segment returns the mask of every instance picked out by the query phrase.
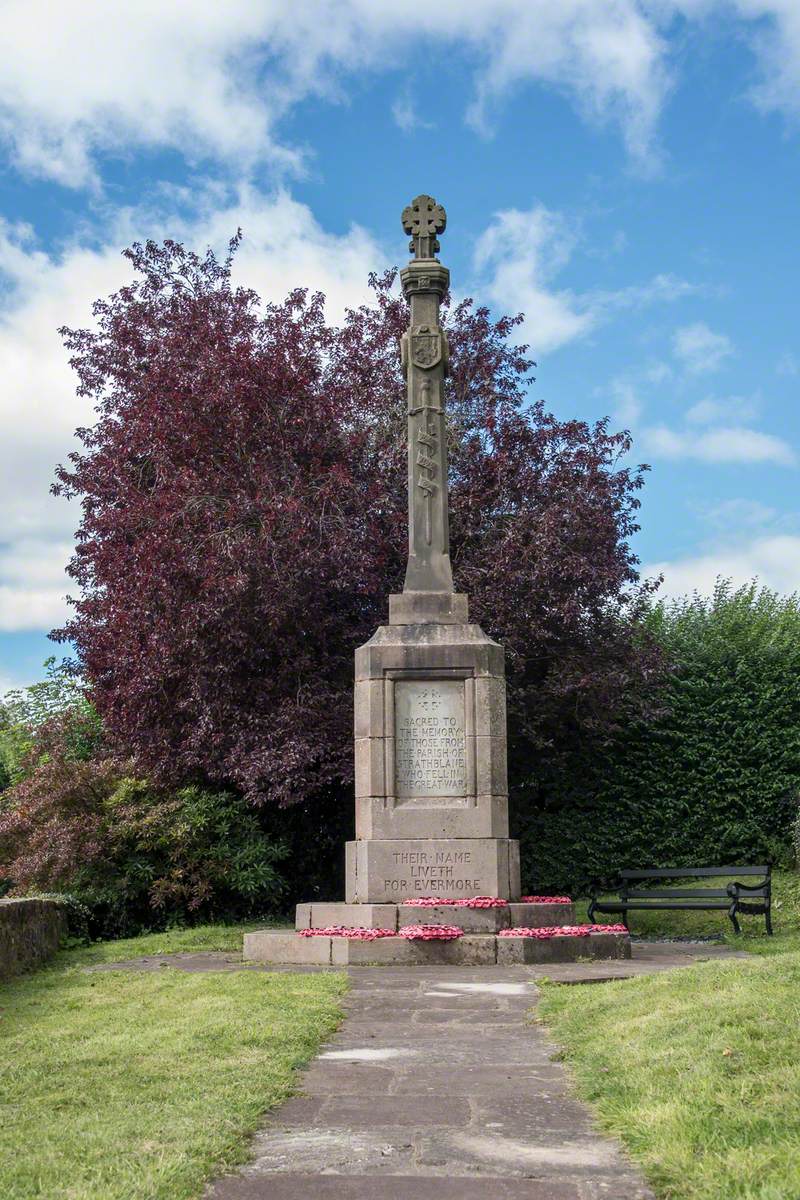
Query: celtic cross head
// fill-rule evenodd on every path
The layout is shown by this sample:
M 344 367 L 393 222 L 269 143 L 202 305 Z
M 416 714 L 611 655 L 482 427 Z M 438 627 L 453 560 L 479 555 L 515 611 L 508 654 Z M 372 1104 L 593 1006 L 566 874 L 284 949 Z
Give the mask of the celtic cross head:
M 431 196 L 420 195 L 402 211 L 402 223 L 404 232 L 412 237 L 408 247 L 418 259 L 432 259 L 440 248 L 437 235 L 446 229 L 446 213 L 444 207 L 436 202 Z

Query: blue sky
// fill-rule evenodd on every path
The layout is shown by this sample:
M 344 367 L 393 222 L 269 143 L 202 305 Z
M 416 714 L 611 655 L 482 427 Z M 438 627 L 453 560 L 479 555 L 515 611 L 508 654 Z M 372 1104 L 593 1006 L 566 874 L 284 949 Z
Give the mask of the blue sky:
M 800 577 L 800 522 L 797 505 L 799 360 L 796 293 L 800 271 L 800 0 L 449 0 L 427 8 L 382 0 L 254 0 L 97 3 L 6 0 L 0 90 L 0 372 L 0 689 L 40 678 L 49 629 L 63 620 L 68 585 L 63 574 L 78 516 L 74 508 L 47 495 L 54 464 L 69 454 L 73 429 L 92 420 L 84 400 L 77 398 L 56 327 L 89 323 L 91 301 L 126 282 L 121 249 L 135 238 L 174 236 L 202 250 L 245 230 L 237 277 L 271 299 L 300 284 L 327 291 L 332 317 L 365 297 L 367 273 L 407 257 L 398 215 L 408 199 L 425 190 L 446 204 L 449 220 L 441 257 L 450 266 L 456 292 L 526 316 L 525 336 L 539 365 L 534 391 L 560 416 L 603 417 L 633 430 L 636 460 L 651 463 L 636 546 L 646 573 L 664 572 L 666 592 L 708 591 L 719 574 L 794 592 Z

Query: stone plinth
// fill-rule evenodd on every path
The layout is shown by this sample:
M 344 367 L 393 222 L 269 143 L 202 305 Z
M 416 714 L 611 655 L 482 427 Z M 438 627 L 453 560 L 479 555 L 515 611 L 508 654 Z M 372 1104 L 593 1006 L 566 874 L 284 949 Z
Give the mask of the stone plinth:
M 500 937 L 492 933 L 467 934 L 451 941 L 431 941 L 411 940 L 398 936 L 381 938 L 373 941 L 352 940 L 342 937 L 319 936 L 305 938 L 294 932 L 256 931 L 244 935 L 244 956 L 246 960 L 286 965 L 346 966 L 351 965 L 500 965 L 571 962 L 583 959 L 625 959 L 631 956 L 629 935 L 621 933 L 597 933 L 584 937 L 555 937 L 547 939 Z
M 363 927 L 396 930 L 404 926 L 415 924 L 453 924 L 463 929 L 465 933 L 495 932 L 511 927 L 543 928 L 577 923 L 573 904 L 509 904 L 502 907 L 486 909 L 474 909 L 463 906 L 444 905 L 432 907 L 411 905 L 313 902 L 296 906 L 295 929 L 336 927 L 351 928 Z
M 575 962 L 581 959 L 629 959 L 631 955 L 630 935 L 626 933 L 593 933 L 584 937 L 567 936 L 550 938 L 545 940 L 529 937 L 497 937 L 497 963 L 501 965 Z

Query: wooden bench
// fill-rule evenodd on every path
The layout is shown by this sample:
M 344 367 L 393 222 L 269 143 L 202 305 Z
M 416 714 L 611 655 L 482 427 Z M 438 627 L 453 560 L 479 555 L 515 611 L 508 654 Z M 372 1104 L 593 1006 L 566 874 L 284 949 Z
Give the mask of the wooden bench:
M 740 913 L 765 916 L 767 933 L 772 936 L 771 909 L 771 867 L 766 865 L 636 870 L 624 870 L 619 873 L 620 883 L 617 900 L 600 900 L 595 892 L 592 896 L 588 912 L 589 922 L 594 923 L 596 914 L 619 914 L 628 929 L 628 912 L 633 911 L 666 910 L 726 910 L 736 933 L 741 932 L 737 917 Z M 732 876 L 736 879 L 724 888 L 686 887 L 656 889 L 646 885 L 653 881 L 718 878 Z M 758 877 L 759 882 L 747 883 L 739 879 Z

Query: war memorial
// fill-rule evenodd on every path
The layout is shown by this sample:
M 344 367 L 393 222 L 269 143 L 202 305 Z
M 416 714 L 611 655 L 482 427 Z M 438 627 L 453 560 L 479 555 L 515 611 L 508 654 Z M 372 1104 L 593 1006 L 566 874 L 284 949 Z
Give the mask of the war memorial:
M 355 840 L 346 845 L 346 894 L 344 902 L 299 904 L 295 932 L 257 931 L 245 935 L 245 959 L 282 964 L 452 963 L 478 965 L 565 961 L 586 957 L 630 957 L 630 939 L 622 927 L 575 926 L 574 907 L 566 897 L 520 897 L 519 843 L 509 838 L 504 650 L 469 619 L 468 595 L 455 592 L 449 551 L 446 412 L 447 337 L 440 325 L 440 304 L 449 287 L 449 271 L 436 257 L 447 220 L 443 206 L 423 194 L 403 210 L 402 221 L 414 257 L 401 272 L 402 288 L 410 306 L 410 324 L 399 349 L 407 386 L 408 485 L 408 564 L 402 593 L 388 596 L 389 621 L 355 652 Z

